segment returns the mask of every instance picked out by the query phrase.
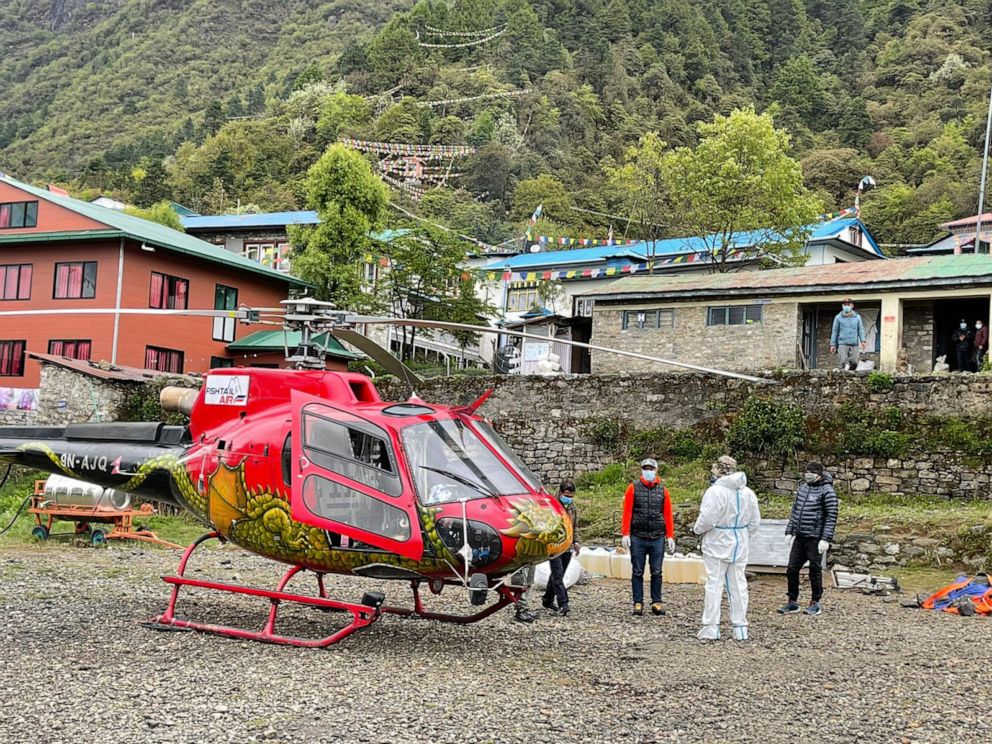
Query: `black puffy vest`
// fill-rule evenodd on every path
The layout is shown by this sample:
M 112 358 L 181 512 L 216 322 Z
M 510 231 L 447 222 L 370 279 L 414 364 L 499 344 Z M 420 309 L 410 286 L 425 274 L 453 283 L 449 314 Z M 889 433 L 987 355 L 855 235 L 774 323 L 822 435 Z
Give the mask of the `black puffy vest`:
M 631 522 L 631 535 L 639 538 L 652 540 L 662 537 L 665 533 L 665 526 L 663 513 L 665 497 L 665 486 L 660 481 L 652 487 L 646 486 L 641 479 L 637 479 L 634 484 L 633 504 Z

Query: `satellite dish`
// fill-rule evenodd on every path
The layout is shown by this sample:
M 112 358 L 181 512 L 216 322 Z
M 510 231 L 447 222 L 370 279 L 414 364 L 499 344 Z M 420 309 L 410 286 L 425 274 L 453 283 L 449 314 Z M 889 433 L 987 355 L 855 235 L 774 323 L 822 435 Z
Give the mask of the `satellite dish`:
M 531 245 L 529 249 L 530 253 L 537 253 L 541 251 L 541 248 L 539 244 L 536 243 Z

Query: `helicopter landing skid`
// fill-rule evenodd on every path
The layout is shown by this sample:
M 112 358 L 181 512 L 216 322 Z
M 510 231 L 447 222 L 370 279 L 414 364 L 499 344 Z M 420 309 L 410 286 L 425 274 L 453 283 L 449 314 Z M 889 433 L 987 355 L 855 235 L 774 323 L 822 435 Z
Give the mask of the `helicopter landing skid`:
M 414 598 L 414 608 L 406 608 L 387 606 L 381 606 L 381 612 L 409 618 L 416 618 L 461 624 L 468 624 L 482 620 L 510 604 L 516 603 L 524 590 L 509 587 L 504 585 L 494 589 L 500 598 L 497 602 L 472 615 L 456 615 L 432 612 L 425 609 L 420 592 L 420 580 L 412 580 L 411 585 Z
M 381 607 L 384 597 L 381 593 L 367 592 L 360 603 L 345 602 L 328 598 L 324 589 L 323 574 L 317 574 L 319 597 L 308 596 L 284 591 L 285 587 L 296 574 L 304 570 L 302 566 L 293 566 L 284 575 L 274 591 L 224 583 L 187 578 L 184 574 L 188 560 L 197 547 L 208 540 L 220 537 L 219 533 L 212 532 L 203 535 L 186 548 L 180 561 L 176 575 L 162 577 L 165 582 L 172 585 L 172 591 L 166 611 L 143 625 L 156 630 L 185 630 L 203 632 L 233 638 L 306 648 L 323 648 L 338 642 L 354 632 L 370 625 L 381 617 Z M 271 602 L 268 617 L 262 631 L 252 631 L 230 626 L 203 623 L 177 618 L 174 611 L 182 586 L 267 598 Z M 311 606 L 322 610 L 351 612 L 352 622 L 330 635 L 319 639 L 307 639 L 281 635 L 274 631 L 280 602 L 291 602 Z

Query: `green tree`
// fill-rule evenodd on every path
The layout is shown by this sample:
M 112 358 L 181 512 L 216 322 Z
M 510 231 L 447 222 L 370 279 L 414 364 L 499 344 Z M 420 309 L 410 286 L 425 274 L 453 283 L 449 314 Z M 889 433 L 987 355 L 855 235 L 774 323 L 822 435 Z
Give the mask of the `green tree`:
M 652 271 L 657 242 L 667 231 L 666 216 L 669 212 L 670 198 L 666 160 L 669 156 L 666 143 L 653 131 L 640 138 L 637 145 L 629 147 L 620 166 L 608 165 L 606 169 L 609 184 L 614 191 L 622 213 L 628 219 L 625 225 L 616 227 L 625 237 L 633 232 L 648 243 L 648 256 Z
M 371 247 L 370 233 L 381 224 L 389 193 L 366 160 L 358 153 L 334 143 L 309 170 L 305 184 L 307 204 L 318 212 L 321 222 L 315 227 L 290 227 L 292 249 L 291 264 L 294 274 L 315 285 L 315 296 L 336 303 L 338 307 L 364 311 L 375 311 L 375 299 L 364 290 L 362 270 Z
M 126 214 L 163 225 L 183 233 L 184 229 L 178 215 L 172 208 L 171 203 L 167 201 L 163 201 L 144 208 L 129 206 L 124 209 Z
M 801 166 L 788 155 L 789 137 L 784 131 L 776 129 L 769 114 L 757 115 L 753 109 L 739 109 L 726 116 L 716 116 L 712 123 L 699 124 L 700 140 L 696 148 L 678 148 L 666 160 L 667 181 L 671 197 L 671 213 L 677 228 L 685 235 L 701 236 L 704 254 L 714 271 L 725 272 L 751 262 L 779 264 L 800 262 L 810 225 L 821 210 L 821 203 L 804 187 Z M 733 255 L 739 249 L 747 261 Z
M 341 92 L 337 92 L 330 96 L 324 101 L 316 126 L 318 138 L 318 144 L 325 147 L 347 133 L 347 130 L 367 125 L 371 119 L 371 110 L 369 105 L 362 97 Z
M 564 185 L 558 180 L 547 174 L 542 174 L 535 178 L 520 181 L 514 189 L 512 219 L 519 221 L 529 219 L 538 205 L 543 205 L 542 214 L 547 218 L 560 223 L 572 222 L 572 201 Z
M 429 225 L 421 224 L 385 245 L 389 266 L 380 285 L 380 290 L 392 315 L 405 318 L 428 318 L 434 320 L 451 320 L 453 308 L 457 308 L 460 314 L 458 322 L 464 322 L 466 297 L 461 296 L 457 289 L 461 280 L 470 281 L 463 266 L 465 258 L 465 245 L 450 233 Z M 418 328 L 404 326 L 401 330 L 402 346 L 401 356 L 405 360 L 412 360 Z
M 381 91 L 392 88 L 417 69 L 423 60 L 423 52 L 414 34 L 399 21 L 395 20 L 387 24 L 372 41 L 367 48 L 367 58 L 370 75 L 370 82 L 374 90 Z

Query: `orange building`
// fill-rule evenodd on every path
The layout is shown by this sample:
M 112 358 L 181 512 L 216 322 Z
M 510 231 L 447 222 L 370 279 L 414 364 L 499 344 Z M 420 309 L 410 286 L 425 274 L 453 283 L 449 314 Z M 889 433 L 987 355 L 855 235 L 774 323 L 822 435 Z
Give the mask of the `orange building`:
M 49 310 L 50 314 L 0 318 L 0 388 L 38 388 L 40 373 L 38 363 L 27 356 L 26 350 L 176 373 L 193 373 L 224 366 L 283 365 L 280 350 L 250 342 L 254 334 L 271 335 L 271 327 L 238 324 L 235 320 L 180 316 L 153 316 L 119 313 L 123 309 L 233 309 L 242 305 L 273 309 L 295 289 L 306 289 L 300 280 L 178 231 L 117 211 L 25 184 L 0 174 L 0 311 Z M 339 346 L 329 350 L 329 367 L 342 368 L 355 356 Z M 103 313 L 86 314 L 86 309 L 103 309 Z

